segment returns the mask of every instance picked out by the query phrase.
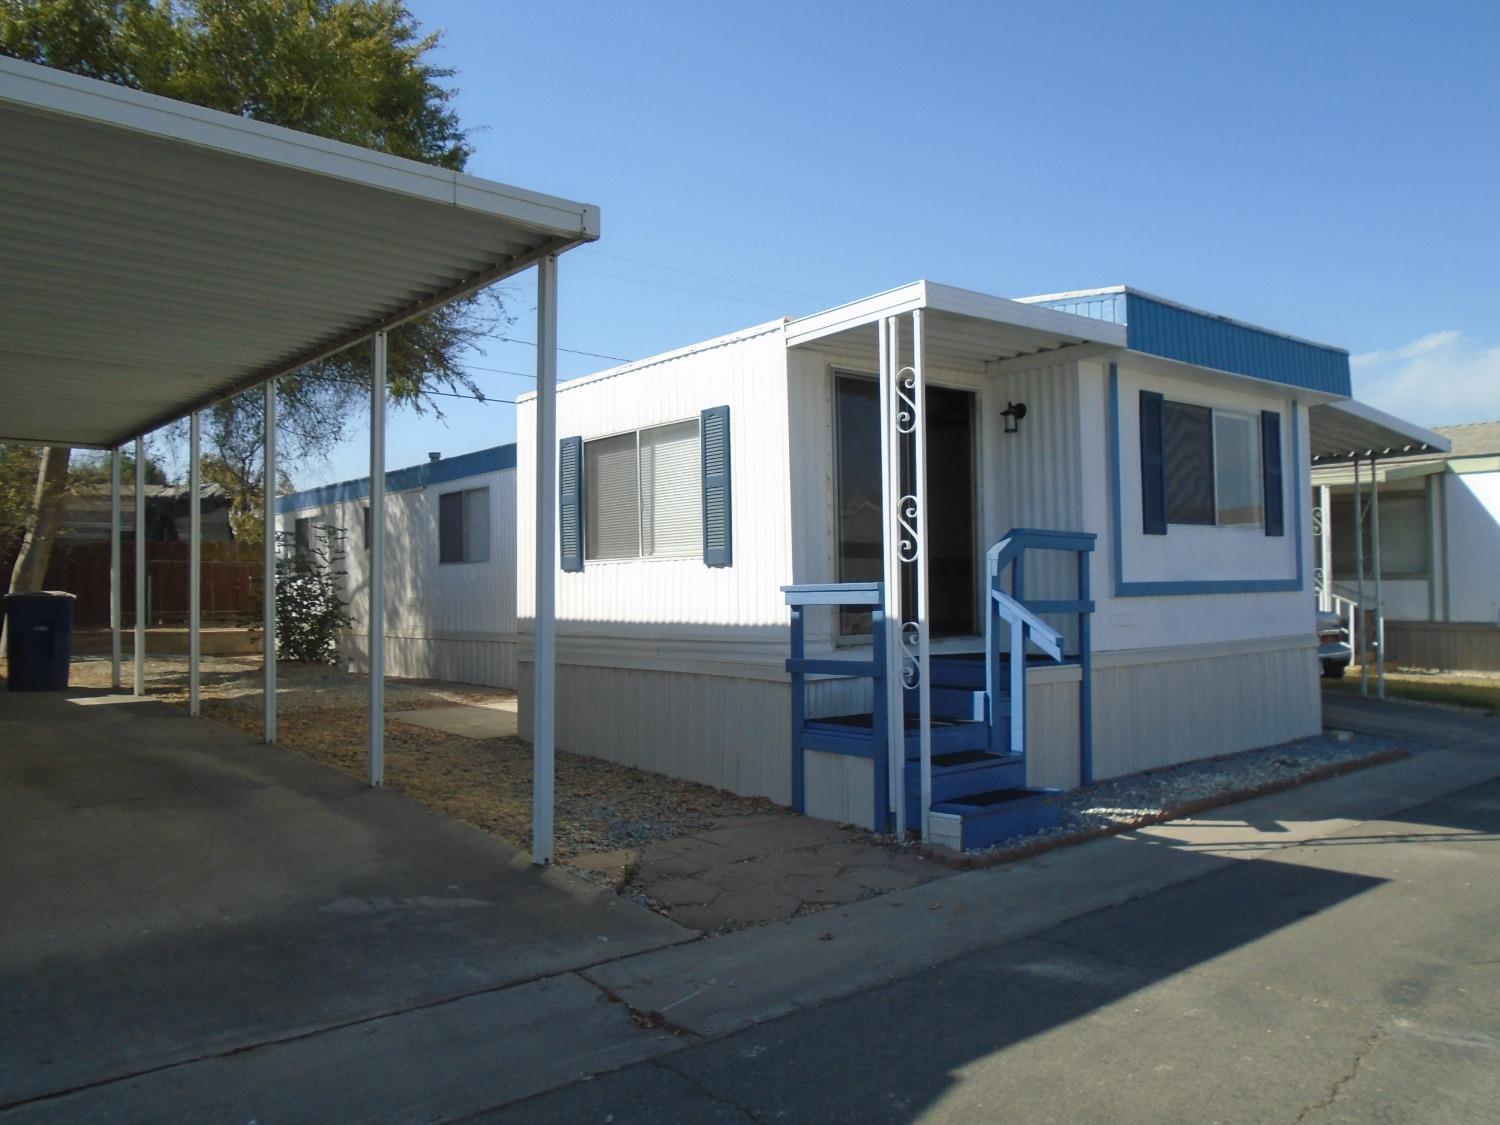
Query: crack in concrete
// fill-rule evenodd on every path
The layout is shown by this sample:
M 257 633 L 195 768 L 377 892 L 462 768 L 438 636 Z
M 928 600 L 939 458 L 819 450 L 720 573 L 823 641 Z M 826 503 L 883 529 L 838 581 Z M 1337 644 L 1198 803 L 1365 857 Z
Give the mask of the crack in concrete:
M 568 975 L 577 975 L 615 1001 L 625 1005 L 636 1027 L 649 1026 L 636 1021 L 636 1010 L 586 975 L 584 968 L 535 974 L 499 984 L 447 995 L 403 1007 L 380 1011 L 256 1040 L 103 1077 L 64 1088 L 31 1095 L 0 1104 L 0 1113 L 6 1113 L 25 1106 L 57 1100 L 87 1091 L 203 1063 L 316 1038 L 341 1031 L 485 996 Z M 638 955 L 638 951 L 605 958 L 591 964 L 587 969 L 610 964 Z M 692 1031 L 669 1026 L 663 1020 L 662 1029 L 702 1042 L 702 1038 Z M 653 952 L 700 940 L 698 935 L 681 941 L 671 942 L 646 952 Z
M 720 1094 L 711 1089 L 700 1079 L 668 1064 L 664 1058 L 653 1058 L 646 1061 L 651 1065 L 679 1077 L 701 1095 L 716 1103 L 729 1107 L 744 1115 L 747 1120 L 754 1122 L 763 1120 L 764 1116 L 752 1108 L 732 1098 Z
M 1295 1125 L 1300 1125 L 1314 1112 L 1331 1107 L 1342 1097 L 1347 1086 L 1357 1077 L 1366 1057 L 1384 1036 L 1384 1031 L 1378 1027 L 1363 1038 L 1346 1072 L 1332 1083 L 1327 1094 L 1321 1099 L 1304 1107 L 1295 1118 Z
M 588 974 L 586 969 L 575 970 L 573 974 L 596 989 L 612 1003 L 621 1005 L 626 1011 L 632 1025 L 639 1030 L 660 1030 L 691 1043 L 706 1043 L 705 1037 L 689 1028 L 675 1023 L 666 1017 L 665 1010 L 642 1010 L 632 1005 L 617 993 Z

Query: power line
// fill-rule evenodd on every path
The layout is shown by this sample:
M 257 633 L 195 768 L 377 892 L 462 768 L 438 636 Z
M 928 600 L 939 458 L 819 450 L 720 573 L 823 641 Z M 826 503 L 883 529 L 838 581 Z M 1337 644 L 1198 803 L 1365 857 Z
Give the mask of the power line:
M 588 269 L 578 266 L 569 266 L 569 272 L 588 274 L 635 284 L 643 284 L 678 292 L 767 308 L 773 308 L 784 312 L 785 304 L 715 293 L 709 291 L 642 279 L 629 277 Z
M 832 299 L 822 294 L 816 294 L 741 280 L 628 257 L 588 247 L 583 251 L 586 256 L 599 256 L 682 274 L 766 291 L 799 296 L 821 301 L 831 301 Z
M 558 346 L 557 351 L 589 357 L 627 363 L 632 361 L 623 357 Z M 498 341 L 532 347 L 537 347 L 536 342 L 504 336 L 495 336 L 490 338 Z

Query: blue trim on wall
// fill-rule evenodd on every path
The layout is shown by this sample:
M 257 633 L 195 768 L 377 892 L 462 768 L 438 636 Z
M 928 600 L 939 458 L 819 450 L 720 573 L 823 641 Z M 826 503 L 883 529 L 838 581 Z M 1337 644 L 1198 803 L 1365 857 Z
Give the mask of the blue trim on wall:
M 1314 344 L 1161 302 L 1126 290 L 1127 346 L 1131 349 L 1199 366 L 1343 396 L 1352 395 L 1348 352 Z
M 516 445 L 512 443 L 395 470 L 386 473 L 386 490 L 389 494 L 516 468 Z M 370 492 L 370 479 L 366 477 L 326 485 L 278 497 L 276 503 L 277 513 L 287 513 L 310 508 L 322 507 L 336 502 L 366 499 Z
M 1294 541 L 1296 564 L 1296 578 L 1277 579 L 1182 580 L 1149 582 L 1138 581 L 1126 582 L 1123 576 L 1123 495 L 1121 471 L 1119 389 L 1118 365 L 1109 364 L 1109 400 L 1108 441 L 1110 464 L 1112 543 L 1111 559 L 1114 597 L 1170 596 L 1282 592 L 1304 590 L 1303 525 L 1303 468 L 1301 463 L 1299 402 L 1292 400 L 1290 454 L 1292 459 L 1291 484 L 1293 497 Z

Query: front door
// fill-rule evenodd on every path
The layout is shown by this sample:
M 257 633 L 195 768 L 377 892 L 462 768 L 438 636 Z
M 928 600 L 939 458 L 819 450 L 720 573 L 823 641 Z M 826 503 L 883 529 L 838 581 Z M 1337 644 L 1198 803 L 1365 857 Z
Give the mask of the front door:
M 930 583 L 930 636 L 935 637 L 976 635 L 978 592 L 975 568 L 977 507 L 975 440 L 976 397 L 973 392 L 929 385 L 926 392 L 927 490 L 927 535 Z M 835 378 L 835 458 L 837 573 L 840 582 L 879 581 L 883 576 L 878 383 L 867 376 L 840 375 Z M 840 633 L 846 637 L 870 633 L 870 613 L 846 607 L 841 613 Z M 908 611 L 915 605 L 914 568 L 903 568 L 910 572 L 901 596 Z M 902 464 L 902 491 L 911 491 L 913 480 L 911 463 Z

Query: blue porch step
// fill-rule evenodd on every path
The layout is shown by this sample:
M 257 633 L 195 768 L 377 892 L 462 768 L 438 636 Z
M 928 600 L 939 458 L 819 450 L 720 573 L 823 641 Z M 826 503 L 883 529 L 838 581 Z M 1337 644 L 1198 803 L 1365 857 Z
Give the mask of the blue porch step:
M 1058 789 L 1018 786 L 987 791 L 932 804 L 932 840 L 957 851 L 967 851 L 991 846 L 1007 839 L 1061 826 L 1061 793 Z
M 806 720 L 802 742 L 804 748 L 873 758 L 873 716 L 870 712 Z M 931 723 L 931 744 L 933 754 L 986 749 L 989 739 L 989 727 L 985 722 L 934 718 Z M 919 755 L 920 749 L 917 717 L 905 715 L 905 751 L 907 758 Z
M 991 752 L 987 750 L 972 750 L 932 755 L 932 803 L 962 800 L 974 794 L 1025 785 L 1025 756 Z M 915 825 L 919 822 L 920 797 L 920 762 L 908 759 L 905 769 L 905 786 L 908 824 Z

